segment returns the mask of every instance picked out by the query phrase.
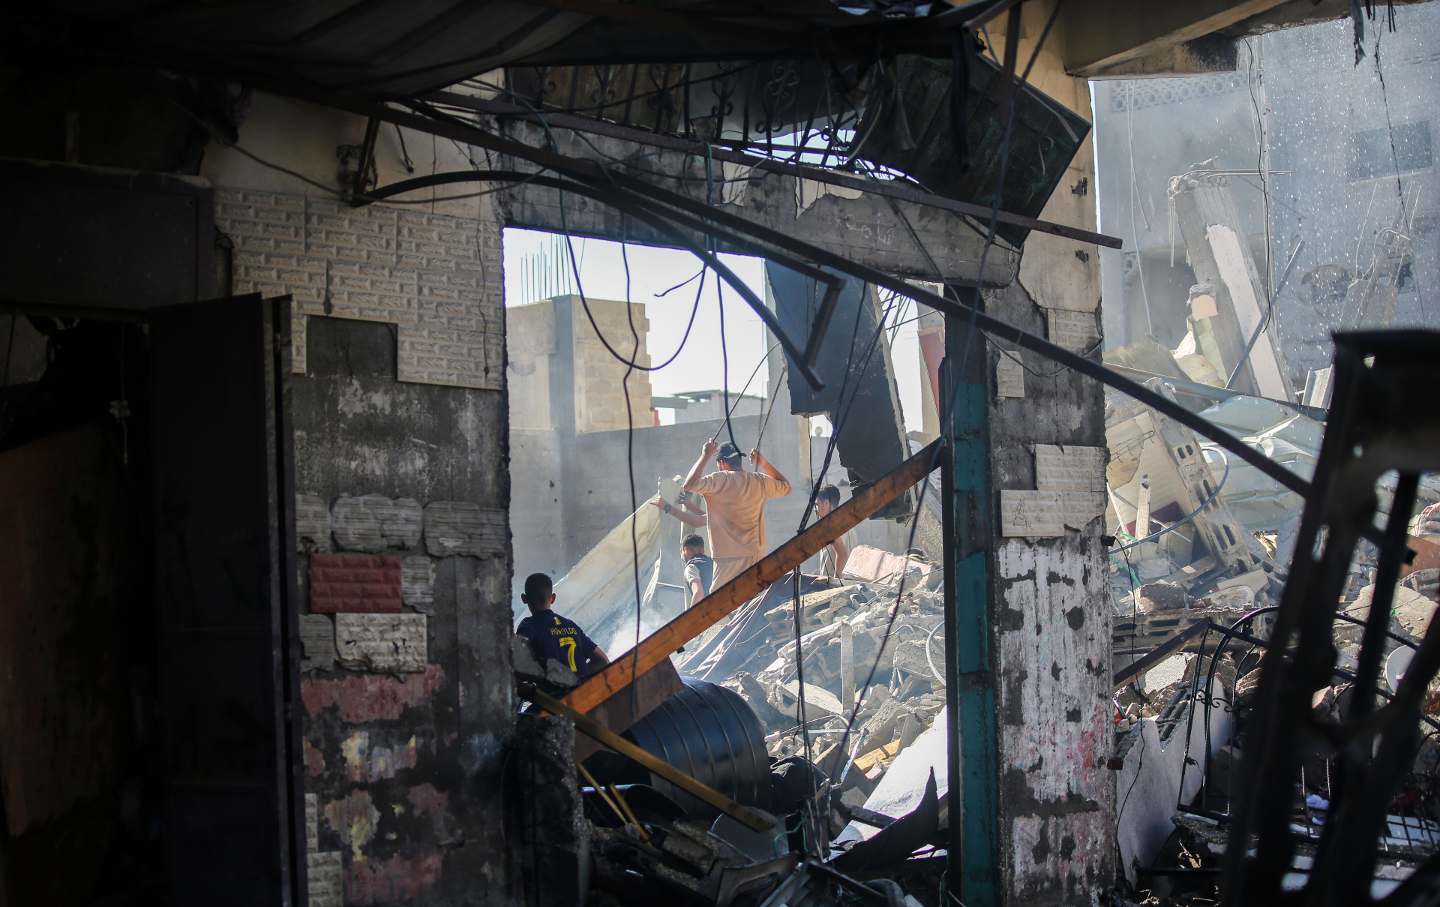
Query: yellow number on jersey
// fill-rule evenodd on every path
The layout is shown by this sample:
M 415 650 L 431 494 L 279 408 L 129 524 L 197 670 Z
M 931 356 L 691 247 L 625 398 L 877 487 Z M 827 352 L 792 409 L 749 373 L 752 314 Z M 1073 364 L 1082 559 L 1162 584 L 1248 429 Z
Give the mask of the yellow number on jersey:
M 557 640 L 561 648 L 565 650 L 568 658 L 569 667 L 572 672 L 578 672 L 578 668 L 576 662 L 576 654 L 577 642 L 574 637 L 561 637 Z

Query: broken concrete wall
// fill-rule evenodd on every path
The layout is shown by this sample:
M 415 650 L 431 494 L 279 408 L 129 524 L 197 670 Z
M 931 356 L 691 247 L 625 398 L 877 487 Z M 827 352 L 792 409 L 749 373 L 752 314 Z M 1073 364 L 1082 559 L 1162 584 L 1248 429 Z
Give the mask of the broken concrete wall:
M 217 223 L 235 244 L 235 290 L 293 295 L 295 316 L 290 412 L 293 431 L 303 657 L 303 750 L 311 905 L 390 903 L 512 903 L 519 894 L 509 872 L 502 823 L 502 756 L 514 724 L 508 672 L 510 635 L 507 445 L 499 220 L 486 201 L 351 208 L 331 196 L 221 149 L 212 149 L 204 169 L 217 188 Z M 245 147 L 306 174 L 334 173 L 337 145 L 359 142 L 364 121 L 260 95 L 240 131 Z M 463 151 L 410 132 L 407 148 L 440 170 L 463 166 Z M 381 183 L 405 172 L 394 130 L 383 130 L 375 154 Z
M 1107 345 L 1115 349 L 1151 335 L 1172 349 L 1185 336 L 1186 290 L 1196 282 L 1171 224 L 1166 197 L 1167 180 L 1206 160 L 1219 170 L 1255 171 L 1263 128 L 1267 181 L 1241 174 L 1231 183 L 1241 210 L 1238 229 L 1264 275 L 1266 268 L 1265 193 L 1269 193 L 1270 240 L 1275 284 L 1302 239 L 1287 289 L 1274 299 L 1283 352 L 1296 377 L 1331 363 L 1330 335 L 1346 317 L 1353 323 L 1359 292 L 1345 305 L 1348 284 L 1364 276 L 1402 210 L 1417 246 L 1395 303 L 1396 324 L 1427 323 L 1429 290 L 1440 282 L 1440 257 L 1433 254 L 1440 184 L 1430 153 L 1435 127 L 1430 100 L 1440 86 L 1440 63 L 1429 50 L 1440 36 L 1440 6 L 1423 3 L 1394 5 L 1397 28 L 1366 29 L 1366 59 L 1354 66 L 1353 28 L 1334 21 L 1269 31 L 1236 46 L 1236 72 L 1095 82 L 1101 216 L 1105 232 L 1125 238 L 1125 250 L 1103 250 Z M 1334 103 L 1337 98 L 1381 98 L 1384 103 Z M 1290 16 L 1293 4 L 1275 11 Z
M 1105 764 L 1111 748 L 1109 719 L 1110 621 L 1100 540 L 1103 503 L 1073 528 L 1059 527 L 1053 538 L 998 540 L 995 623 L 1001 710 L 1001 880 L 1009 902 L 1087 903 L 1114 879 L 1114 780 Z M 926 249 L 920 250 L 884 199 L 825 196 L 806 209 L 792 178 L 757 174 L 727 209 L 891 273 L 920 278 L 934 276 L 926 251 L 952 281 L 977 277 L 983 236 L 957 217 L 916 206 L 902 205 Z M 1002 248 L 991 249 L 984 271 L 984 282 L 1010 287 L 992 294 L 986 302 L 998 316 L 1082 353 L 1099 348 L 1099 278 L 1096 246 L 1035 232 L 1030 235 L 1015 284 L 1016 260 Z M 1035 491 L 1034 444 L 1104 447 L 1101 388 L 1034 356 L 1022 354 L 1026 369 L 1008 397 L 991 401 L 995 489 Z M 513 224 L 618 239 L 660 240 L 619 213 L 587 200 L 568 199 L 562 216 L 555 191 L 531 185 L 503 194 Z M 1040 216 L 1091 230 L 1095 224 L 1093 151 L 1087 140 Z M 1089 118 L 1088 85 L 1065 74 L 1053 48 L 1064 43 L 1052 37 L 1031 74 L 1038 88 Z M 705 198 L 703 160 L 646 148 L 644 168 L 697 177 L 682 186 L 692 197 Z M 1043 30 L 1049 3 L 1026 9 L 1021 39 L 1023 61 Z M 603 154 L 629 160 L 639 149 L 615 140 L 587 136 Z M 587 143 L 557 132 L 562 151 L 580 158 L 598 157 Z M 537 126 L 506 124 L 513 136 L 538 143 L 545 135 Z M 1003 48 L 1003 27 L 990 23 L 997 53 Z M 1072 512 L 1084 512 L 1093 493 L 1084 490 Z M 1103 458 L 1095 461 L 1093 481 L 1103 482 Z M 1000 365 L 999 353 L 989 348 L 992 369 Z
M 1189 703 L 1169 729 L 1161 726 L 1154 718 L 1144 718 L 1118 743 L 1116 755 L 1123 759 L 1123 766 L 1116 775 L 1118 803 L 1116 812 L 1117 838 L 1123 869 L 1132 884 L 1137 880 L 1137 869 L 1151 866 L 1176 826 L 1173 820 L 1177 807 L 1192 803 L 1206 776 L 1208 759 L 1228 745 L 1234 728 L 1230 711 L 1220 705 L 1228 694 L 1222 684 L 1217 684 L 1215 696 L 1206 703 L 1203 699 Z
M 1090 904 L 1115 878 L 1114 775 L 1105 765 L 1112 751 L 1110 665 L 1111 610 L 1105 583 L 1103 534 L 1104 401 L 1100 386 L 1033 354 L 1016 352 L 1023 364 L 1018 375 L 1001 336 L 984 349 L 992 374 L 990 413 L 992 482 L 1001 516 L 994 563 L 992 628 L 996 660 L 1000 742 L 1000 868 L 1007 903 Z M 1099 348 L 1100 325 L 1097 247 L 1034 231 L 1027 240 L 1018 282 L 986 296 L 987 312 L 1082 354 Z M 1040 217 L 1093 230 L 1095 221 L 1093 151 L 1088 138 Z M 1057 54 L 1065 35 L 1054 35 L 1040 52 L 1031 77 L 1037 88 L 1089 119 L 1088 83 L 1065 75 Z M 1061 512 L 1057 525 L 1006 532 L 1007 492 L 1056 500 Z M 1049 16 L 1048 4 L 1026 4 L 1020 38 L 1020 59 L 1027 59 Z M 1055 447 L 1074 456 L 1056 468 Z M 991 28 L 998 54 L 1005 41 Z
M 511 397 L 511 429 L 572 430 L 578 433 L 624 429 L 628 424 L 639 428 L 652 426 L 650 373 L 638 368 L 626 377 L 627 367 L 608 351 L 589 320 L 593 318 L 602 336 L 621 354 L 643 367 L 650 364 L 645 340 L 650 326 L 642 303 L 611 300 L 567 295 L 514 307 L 507 313 L 508 391 Z M 638 351 L 631 329 L 638 335 Z

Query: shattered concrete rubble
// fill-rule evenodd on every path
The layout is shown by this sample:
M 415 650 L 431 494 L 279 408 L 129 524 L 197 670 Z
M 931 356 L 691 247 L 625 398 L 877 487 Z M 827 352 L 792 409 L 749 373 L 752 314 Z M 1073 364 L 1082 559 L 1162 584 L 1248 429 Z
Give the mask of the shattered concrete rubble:
M 874 579 L 841 578 L 836 585 L 800 596 L 802 646 L 796 647 L 795 607 L 789 595 L 768 595 L 751 611 L 737 612 L 730 625 L 749 625 L 750 631 L 732 643 L 736 650 L 718 652 L 702 647 L 679 668 L 687 673 L 696 670 L 740 694 L 756 713 L 766 731 L 765 742 L 770 757 L 777 762 L 808 755 L 829 783 L 835 832 L 844 827 L 855 809 L 871 808 L 868 798 L 901 754 L 942 717 L 945 703 L 942 571 L 916 556 L 908 559 L 861 546 L 851 556 L 858 569 Z M 802 666 L 804 700 L 803 727 L 800 703 Z M 803 665 L 797 663 L 796 650 L 805 652 Z M 909 562 L 898 570 L 891 561 Z M 923 776 L 912 784 L 918 792 Z M 727 637 L 724 625 L 716 636 Z M 790 583 L 776 584 L 789 592 Z
M 1186 898 L 1212 896 L 1226 842 L 1224 822 L 1230 811 L 1235 773 L 1245 753 L 1260 675 L 1262 645 L 1226 639 L 1219 631 L 1196 636 L 1193 644 L 1135 673 L 1115 690 L 1116 757 L 1121 802 L 1118 838 L 1128 879 L 1154 896 L 1190 904 Z M 1440 791 L 1434 783 L 1440 760 L 1440 683 L 1433 680 L 1424 699 L 1418 729 L 1420 744 L 1379 844 L 1384 856 L 1372 887 L 1375 898 L 1389 892 L 1440 845 Z M 1383 655 L 1383 678 L 1378 705 L 1394 694 L 1436 611 L 1436 570 L 1410 572 L 1395 592 Z M 1352 699 L 1362 634 L 1376 587 L 1367 585 L 1341 603 L 1332 638 L 1338 654 L 1334 681 L 1312 697 L 1314 717 L 1338 723 Z M 1286 885 L 1301 886 L 1313 858 L 1332 795 L 1331 753 L 1317 747 L 1302 763 L 1296 782 L 1295 812 L 1291 827 L 1301 843 Z M 1269 635 L 1265 615 L 1240 622 L 1244 633 L 1259 644 Z M 1421 539 L 1437 535 L 1432 505 L 1411 524 Z M 1153 603 L 1177 592 L 1169 588 L 1140 596 Z M 1197 871 L 1207 880 L 1196 888 Z

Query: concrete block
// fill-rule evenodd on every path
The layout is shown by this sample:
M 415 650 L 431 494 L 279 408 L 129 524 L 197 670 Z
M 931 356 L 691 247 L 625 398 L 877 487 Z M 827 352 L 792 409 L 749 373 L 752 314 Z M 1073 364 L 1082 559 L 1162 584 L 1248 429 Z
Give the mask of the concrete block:
M 1021 364 L 1010 355 L 1000 353 L 997 358 L 995 385 L 997 398 L 1025 398 L 1024 370 Z
M 422 554 L 409 556 L 403 559 L 401 578 L 401 596 L 404 604 L 420 612 L 428 613 L 432 610 L 434 599 L 434 563 L 430 557 Z
M 300 629 L 302 653 L 302 671 L 329 670 L 333 669 L 338 658 L 338 654 L 335 643 L 335 634 L 333 620 L 325 615 L 300 615 Z
M 1061 492 L 1018 490 L 1001 490 L 1001 535 L 1005 537 L 1056 537 L 1064 534 L 1064 522 Z
M 1105 492 L 1105 448 L 1091 446 L 1036 444 L 1034 453 L 1037 489 L 1050 491 Z
M 338 547 L 343 550 L 377 552 L 393 549 L 412 549 L 419 545 L 422 525 L 422 512 L 419 502 L 406 498 L 393 500 L 380 495 L 366 495 L 361 497 L 341 496 L 331 507 L 332 532 Z
M 379 555 L 330 553 L 312 555 L 310 563 L 310 611 L 315 614 L 352 613 L 399 613 L 402 603 L 402 563 L 399 557 Z
M 1099 339 L 1096 317 L 1093 312 L 1080 312 L 1055 309 L 1047 309 L 1046 314 L 1049 340 L 1073 352 L 1082 353 L 1089 351 Z
M 427 617 L 422 614 L 342 614 L 335 616 L 335 641 L 341 665 L 348 668 L 378 672 L 417 672 L 425 670 L 427 651 Z
M 428 504 L 424 510 L 424 532 L 426 549 L 432 556 L 467 555 L 478 557 L 498 557 L 504 555 L 507 541 L 507 522 L 504 510 L 483 508 L 475 503 L 441 501 Z
M 307 856 L 307 867 L 308 903 L 309 907 L 342 907 L 344 900 L 344 875 L 342 854 L 339 850 L 320 853 L 311 851 Z
M 296 537 L 297 549 L 302 552 L 320 551 L 322 552 L 332 550 L 330 509 L 323 497 L 307 494 L 296 494 Z

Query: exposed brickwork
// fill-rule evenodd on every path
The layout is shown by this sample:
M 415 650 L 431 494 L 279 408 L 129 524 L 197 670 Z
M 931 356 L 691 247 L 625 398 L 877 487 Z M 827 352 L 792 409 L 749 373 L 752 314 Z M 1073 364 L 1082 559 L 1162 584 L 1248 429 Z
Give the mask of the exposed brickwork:
M 311 556 L 310 573 L 310 611 L 321 614 L 356 613 L 396 613 L 402 610 L 401 586 L 402 559 L 392 556 L 357 554 L 330 554 L 318 553 Z
M 302 374 L 306 368 L 306 323 L 308 316 L 323 315 L 389 323 L 398 326 L 398 380 L 499 390 L 503 381 L 502 279 L 498 220 L 479 221 L 375 205 L 355 209 L 332 200 L 279 193 L 217 189 L 215 224 L 235 241 L 235 291 L 294 296 L 293 369 Z

